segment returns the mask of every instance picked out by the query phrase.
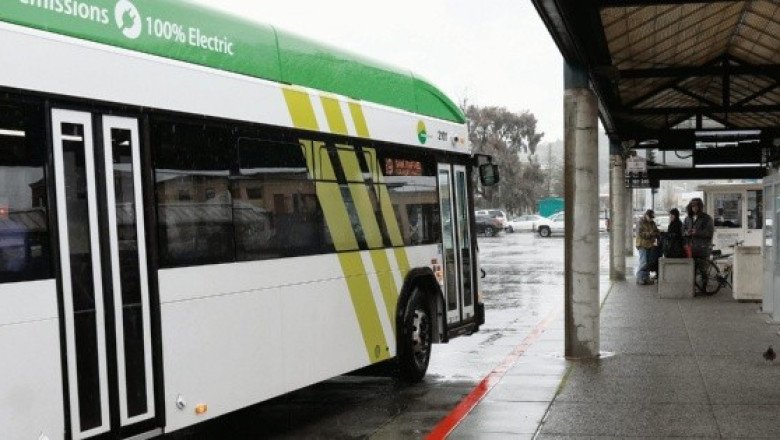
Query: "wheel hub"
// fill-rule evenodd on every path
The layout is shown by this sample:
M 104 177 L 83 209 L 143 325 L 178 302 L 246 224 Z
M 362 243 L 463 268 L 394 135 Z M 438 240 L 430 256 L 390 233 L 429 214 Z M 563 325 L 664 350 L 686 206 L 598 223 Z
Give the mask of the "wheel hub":
M 430 350 L 431 342 L 429 337 L 430 323 L 429 317 L 424 310 L 418 309 L 414 311 L 414 316 L 412 324 L 412 341 L 414 356 L 417 363 L 423 365 L 427 360 L 428 354 Z

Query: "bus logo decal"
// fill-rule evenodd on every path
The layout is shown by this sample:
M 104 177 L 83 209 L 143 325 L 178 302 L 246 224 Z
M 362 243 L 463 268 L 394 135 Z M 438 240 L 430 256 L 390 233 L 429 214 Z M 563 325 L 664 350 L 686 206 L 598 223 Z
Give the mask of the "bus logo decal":
M 425 144 L 426 143 L 428 139 L 427 128 L 424 122 L 425 121 L 419 121 L 417 128 L 417 131 L 418 139 L 421 144 Z
M 139 38 L 142 32 L 142 20 L 139 12 L 135 5 L 130 0 L 119 0 L 115 7 L 115 18 L 118 29 L 121 29 L 124 36 L 130 39 L 135 39 Z M 126 25 L 126 18 L 130 19 L 131 23 Z

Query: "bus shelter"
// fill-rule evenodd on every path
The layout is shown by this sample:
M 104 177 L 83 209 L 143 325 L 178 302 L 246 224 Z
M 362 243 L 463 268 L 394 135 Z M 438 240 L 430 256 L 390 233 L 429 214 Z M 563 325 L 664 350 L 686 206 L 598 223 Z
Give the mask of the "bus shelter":
M 597 214 L 592 207 L 597 205 L 597 137 L 599 118 L 610 139 L 611 205 L 612 217 L 610 274 L 613 279 L 625 279 L 625 259 L 631 226 L 626 183 L 640 187 L 657 187 L 661 180 L 731 179 L 764 179 L 777 173 L 780 154 L 780 2 L 765 0 L 735 1 L 672 0 L 532 0 L 564 58 L 565 97 L 566 203 L 566 354 L 570 357 L 598 357 L 599 349 L 598 261 Z M 765 208 L 765 256 L 777 253 L 772 225 L 778 221 L 776 211 Z M 626 160 L 642 149 L 648 166 L 632 179 L 626 179 Z M 775 258 L 766 263 L 772 279 L 780 279 Z

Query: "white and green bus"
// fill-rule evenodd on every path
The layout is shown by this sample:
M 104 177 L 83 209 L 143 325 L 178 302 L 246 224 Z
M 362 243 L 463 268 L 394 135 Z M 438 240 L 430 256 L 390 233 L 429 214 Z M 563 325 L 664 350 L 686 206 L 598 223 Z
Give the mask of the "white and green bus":
M 414 75 L 259 24 L 174 0 L 5 0 L 0 10 L 0 439 L 138 439 L 173 432 L 332 377 L 386 361 L 396 362 L 405 380 L 421 380 L 427 368 L 432 344 L 476 331 L 483 322 L 473 218 L 472 182 L 478 173 L 486 185 L 497 179 L 496 166 L 469 153 L 464 115 L 442 92 Z

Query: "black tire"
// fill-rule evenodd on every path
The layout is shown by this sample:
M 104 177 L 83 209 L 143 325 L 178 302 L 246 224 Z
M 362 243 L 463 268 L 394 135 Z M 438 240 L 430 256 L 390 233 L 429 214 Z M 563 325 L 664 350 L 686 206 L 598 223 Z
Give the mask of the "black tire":
M 718 278 L 719 270 L 715 262 L 703 259 L 696 262 L 695 282 L 698 294 L 706 296 L 711 296 L 717 294 L 721 288 L 721 284 Z M 698 265 L 704 265 L 703 269 Z
M 485 234 L 486 236 L 490 236 L 492 237 L 496 235 L 496 233 L 492 227 L 491 226 L 487 226 L 486 228 L 485 226 Z
M 514 233 L 514 230 L 512 226 L 508 226 L 506 229 L 506 232 L 509 233 Z
M 546 226 L 543 226 L 539 228 L 539 235 L 542 237 L 547 238 L 551 236 L 551 232 L 550 228 Z
M 410 296 L 404 311 L 403 320 L 398 339 L 398 372 L 400 380 L 410 383 L 420 382 L 424 378 L 429 364 L 433 337 L 433 319 L 432 306 L 428 295 L 417 286 Z

